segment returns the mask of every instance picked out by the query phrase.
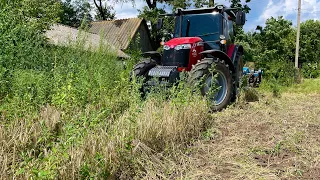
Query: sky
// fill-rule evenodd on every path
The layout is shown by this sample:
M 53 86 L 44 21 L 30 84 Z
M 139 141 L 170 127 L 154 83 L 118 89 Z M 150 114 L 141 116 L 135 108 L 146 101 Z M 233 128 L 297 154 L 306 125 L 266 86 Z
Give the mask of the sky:
M 250 13 L 247 16 L 247 21 L 244 27 L 245 31 L 254 31 L 257 25 L 264 26 L 266 19 L 273 17 L 283 16 L 284 18 L 292 21 L 295 27 L 297 23 L 297 18 L 298 0 L 252 0 L 248 5 L 251 9 Z M 145 1 L 141 0 L 135 0 L 134 5 L 132 2 L 119 4 L 114 4 L 114 9 L 116 12 L 116 18 L 119 19 L 136 17 L 138 14 L 138 9 L 142 9 L 142 7 L 146 5 Z M 320 0 L 302 0 L 302 9 L 301 20 L 304 21 L 309 19 L 316 20 L 320 20 Z M 219 4 L 223 4 L 227 5 L 230 4 L 228 0 L 216 0 L 215 2 Z

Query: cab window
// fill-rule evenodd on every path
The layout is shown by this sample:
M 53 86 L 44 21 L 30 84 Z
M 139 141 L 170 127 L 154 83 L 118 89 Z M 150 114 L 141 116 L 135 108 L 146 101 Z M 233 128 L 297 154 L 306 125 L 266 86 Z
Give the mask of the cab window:
M 234 40 L 234 32 L 233 25 L 233 21 L 229 20 L 228 21 L 228 33 L 230 37 L 231 40 Z
M 228 19 L 229 15 L 226 13 L 224 13 L 224 20 L 223 18 L 224 24 L 224 34 L 227 40 L 231 40 L 232 41 L 234 40 L 234 36 L 233 21 Z

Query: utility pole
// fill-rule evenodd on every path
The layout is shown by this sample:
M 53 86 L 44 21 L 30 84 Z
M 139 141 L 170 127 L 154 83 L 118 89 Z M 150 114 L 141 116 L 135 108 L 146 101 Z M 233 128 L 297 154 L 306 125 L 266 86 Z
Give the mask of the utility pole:
M 295 63 L 295 67 L 298 69 L 299 52 L 300 46 L 299 48 L 300 34 L 300 25 L 301 9 L 301 0 L 297 0 L 299 1 L 298 4 L 298 10 L 297 25 L 297 32 L 296 47 Z

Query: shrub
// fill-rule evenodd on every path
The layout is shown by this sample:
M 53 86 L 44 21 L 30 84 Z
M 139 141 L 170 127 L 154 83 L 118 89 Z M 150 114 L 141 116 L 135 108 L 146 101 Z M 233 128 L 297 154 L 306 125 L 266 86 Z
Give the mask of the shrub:
M 275 61 L 272 61 L 265 66 L 267 66 L 264 74 L 264 78 L 267 80 L 276 81 L 277 84 L 283 86 L 289 86 L 293 84 L 294 83 L 296 71 L 294 66 L 292 62 L 290 62 L 283 60 L 277 60 L 279 61 L 273 60 Z
M 320 76 L 320 68 L 318 64 L 318 62 L 314 62 L 316 63 L 307 63 L 303 64 L 302 69 L 302 73 L 305 78 L 316 78 Z

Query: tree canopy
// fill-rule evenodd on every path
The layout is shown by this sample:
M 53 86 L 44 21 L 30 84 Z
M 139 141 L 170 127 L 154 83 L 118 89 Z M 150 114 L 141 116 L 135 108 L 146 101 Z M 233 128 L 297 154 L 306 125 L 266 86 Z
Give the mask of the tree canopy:
M 94 4 L 96 8 L 96 17 L 95 15 L 96 20 L 113 20 L 115 17 L 115 12 L 112 11 L 114 10 L 113 6 L 106 4 L 110 2 L 107 0 L 93 0 Z
M 61 11 L 60 3 L 55 0 L 12 0 L 2 4 L 0 11 L 0 30 L 1 34 L 0 39 L 0 63 L 3 68 L 9 68 L 13 69 L 21 67 L 22 68 L 30 68 L 34 62 L 38 61 L 41 66 L 36 67 L 36 69 L 41 69 L 49 67 L 44 58 L 36 57 L 37 55 L 41 56 L 41 53 L 32 53 L 41 51 L 42 47 L 46 45 L 46 39 L 43 34 L 51 25 L 59 20 L 59 14 Z M 43 63 L 39 62 L 43 60 Z
M 272 17 L 266 20 L 266 27 L 260 27 L 259 31 L 255 32 L 242 33 L 238 37 L 238 43 L 243 45 L 246 52 L 244 58 L 245 61 L 255 62 L 258 68 L 264 68 L 268 77 L 282 79 L 284 84 L 289 84 L 288 79 L 282 77 L 294 77 L 294 62 L 295 52 L 296 30 L 291 21 L 287 20 L 282 17 L 274 18 Z M 320 56 L 319 52 L 320 48 L 320 41 L 318 37 L 320 36 L 320 21 L 309 20 L 301 24 L 301 39 L 299 61 L 300 67 L 302 67 L 302 72 L 305 77 L 316 77 L 320 76 L 320 69 L 318 65 L 320 61 Z
M 85 0 L 66 0 L 61 2 L 62 4 L 62 11 L 60 14 L 60 22 L 63 24 L 68 25 L 74 27 L 79 27 L 84 19 L 87 24 L 93 20 L 91 13 L 92 8 L 89 2 Z
M 158 7 L 157 5 L 160 3 L 169 5 L 173 7 L 174 9 L 178 7 L 183 8 L 187 8 L 191 6 L 197 7 L 197 8 L 206 6 L 210 6 L 211 7 L 215 5 L 216 4 L 214 0 L 192 0 L 194 1 L 188 0 L 146 0 L 147 7 L 150 9 L 154 9 Z M 235 7 L 242 8 L 247 12 L 251 11 L 250 10 L 249 6 L 245 4 L 243 5 L 242 1 L 240 0 L 225 0 L 228 1 L 231 3 L 231 7 Z M 252 0 L 245 0 L 245 3 L 248 3 Z

